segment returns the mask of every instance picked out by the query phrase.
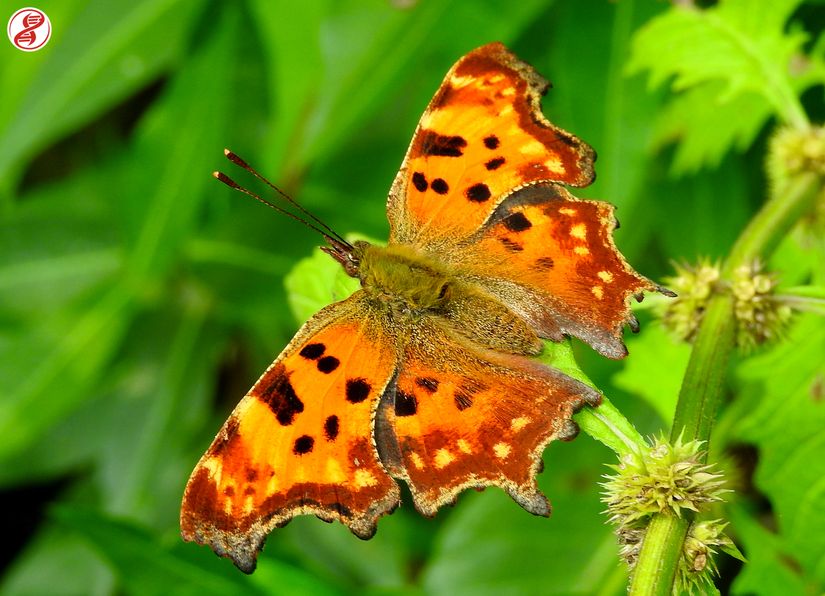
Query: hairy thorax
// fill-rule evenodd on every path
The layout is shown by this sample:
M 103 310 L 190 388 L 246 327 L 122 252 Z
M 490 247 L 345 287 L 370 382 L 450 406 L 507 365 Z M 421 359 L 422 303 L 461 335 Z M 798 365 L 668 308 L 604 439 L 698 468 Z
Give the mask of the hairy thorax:
M 463 279 L 435 257 L 403 245 L 377 246 L 359 241 L 356 245 L 358 261 L 358 275 L 364 291 L 376 307 L 385 312 L 401 331 L 409 329 L 426 316 L 485 347 L 510 353 L 535 354 L 541 350 L 541 342 L 532 328 L 509 308 L 474 284 Z

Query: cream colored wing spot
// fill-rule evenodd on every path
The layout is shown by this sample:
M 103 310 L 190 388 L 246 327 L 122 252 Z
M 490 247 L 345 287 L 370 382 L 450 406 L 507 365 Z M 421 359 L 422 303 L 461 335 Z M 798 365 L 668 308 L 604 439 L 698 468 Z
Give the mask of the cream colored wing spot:
M 409 457 L 413 465 L 416 469 L 420 470 L 424 469 L 425 465 L 421 457 L 416 453 L 411 453 Z
M 590 253 L 589 249 L 585 246 L 575 246 L 573 250 L 574 253 L 578 255 L 589 255 Z
M 434 462 L 436 469 L 442 469 L 454 461 L 454 457 L 446 448 L 442 448 L 437 450 L 435 454 Z
M 360 469 L 355 472 L 354 479 L 355 486 L 359 488 L 371 487 L 376 485 L 377 481 L 374 475 L 368 470 L 364 469 Z
M 519 417 L 515 418 L 511 421 L 511 428 L 514 432 L 518 432 L 523 429 L 526 425 L 530 423 L 531 419 L 524 416 Z
M 532 139 L 530 141 L 524 144 L 518 149 L 521 154 L 528 155 L 540 155 L 546 153 L 546 148 L 542 142 Z
M 608 283 L 612 283 L 614 279 L 614 275 L 611 272 L 607 271 L 599 271 L 597 274 L 598 276 L 603 282 Z
M 472 449 L 467 441 L 463 439 L 459 439 L 457 442 L 457 445 L 460 452 L 468 455 L 472 453 Z
M 576 238 L 582 240 L 586 239 L 586 233 L 587 231 L 586 224 L 582 223 L 579 223 L 572 226 L 571 225 L 570 234 L 573 238 Z
M 597 299 L 602 300 L 604 296 L 603 286 L 597 285 L 591 288 L 592 293 Z
M 500 442 L 495 444 L 493 448 L 495 455 L 500 459 L 506 459 L 510 454 L 512 449 L 510 445 L 504 442 Z
M 562 215 L 572 216 L 576 214 L 577 212 L 576 210 L 571 208 L 566 207 L 564 208 L 559 209 L 559 213 L 564 214 Z

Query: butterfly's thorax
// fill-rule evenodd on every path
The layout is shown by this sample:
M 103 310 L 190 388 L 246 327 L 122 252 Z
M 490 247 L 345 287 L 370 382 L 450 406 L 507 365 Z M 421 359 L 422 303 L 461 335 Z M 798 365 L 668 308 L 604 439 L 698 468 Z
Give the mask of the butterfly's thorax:
M 416 314 L 438 311 L 445 306 L 455 291 L 455 284 L 444 265 L 434 258 L 405 245 L 374 246 L 361 241 L 357 247 L 360 253 L 358 275 L 365 293 L 374 300 L 384 304 L 394 312 Z
M 504 304 L 458 274 L 434 255 L 422 253 L 407 245 L 374 246 L 362 242 L 357 244 L 359 264 L 358 275 L 365 293 L 376 307 L 387 315 L 396 325 L 396 330 L 411 334 L 424 317 L 484 347 L 509 353 L 536 354 L 541 348 L 541 343 L 531 326 Z

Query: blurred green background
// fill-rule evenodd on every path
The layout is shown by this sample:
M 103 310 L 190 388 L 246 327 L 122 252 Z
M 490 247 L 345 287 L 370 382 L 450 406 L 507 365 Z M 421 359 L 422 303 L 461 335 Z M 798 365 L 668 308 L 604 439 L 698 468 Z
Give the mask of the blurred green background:
M 574 194 L 613 202 L 622 223 L 615 240 L 636 269 L 659 281 L 671 271 L 670 262 L 722 257 L 765 196 L 764 156 L 772 111 L 752 95 L 739 96 L 732 112 L 701 105 L 687 112 L 666 89 L 649 87 L 637 48 L 636 69 L 627 70 L 634 34 L 670 5 L 645 0 L 391 1 L 37 0 L 52 21 L 53 37 L 43 50 L 29 54 L 0 43 L 0 494 L 4 531 L 1 591 L 8 594 L 337 593 L 367 590 L 373 593 L 624 594 L 626 576 L 611 529 L 603 518 L 597 483 L 614 455 L 587 436 L 548 448 L 541 485 L 555 506 L 550 520 L 529 516 L 497 489 L 462 495 L 456 507 L 426 521 L 406 506 L 381 522 L 374 540 L 359 542 L 343 526 L 302 518 L 271 535 L 254 576 L 245 576 L 203 547 L 181 543 L 177 525 L 180 498 L 190 471 L 233 406 L 299 327 L 283 279 L 320 241 L 313 233 L 216 183 L 209 174 L 219 168 L 249 183 L 223 159 L 222 149 L 229 146 L 339 232 L 386 238 L 385 197 L 421 113 L 451 64 L 467 51 L 493 40 L 503 41 L 554 83 L 543 110 L 554 122 L 590 143 L 599 153 L 597 183 Z M 780 498 L 751 477 L 774 433 L 735 431 L 757 401 L 787 388 L 765 388 L 764 367 L 800 377 L 800 386 L 821 372 L 822 326 L 803 321 L 803 352 L 770 351 L 743 365 L 740 377 L 751 398 L 722 426 L 741 480 L 739 506 L 719 515 L 731 516 L 755 571 L 743 572 L 733 559 L 720 559 L 723 592 L 752 593 L 778 585 L 818 594 L 825 574 L 822 539 L 804 538 L 805 519 L 788 534 L 772 513 Z M 665 429 L 671 417 L 688 347 L 672 342 L 645 311 L 641 335 L 629 340 L 630 358 L 611 362 L 577 344 L 581 367 L 645 434 Z M 815 34 L 825 21 L 821 3 L 781 2 L 780 35 L 787 19 Z M 810 279 L 814 259 L 792 244 L 784 248 L 782 265 L 797 284 Z M 325 280 L 306 275 L 291 286 L 291 301 L 328 292 Z M 790 510 L 825 496 L 821 480 L 810 478 L 811 490 L 785 503 Z M 822 117 L 821 88 L 802 97 L 808 110 Z M 0 18 L 25 5 L 2 0 Z M 810 423 L 823 421 L 821 409 L 802 417 Z M 797 365 L 808 345 L 810 367 Z M 754 2 L 756 12 L 774 3 Z

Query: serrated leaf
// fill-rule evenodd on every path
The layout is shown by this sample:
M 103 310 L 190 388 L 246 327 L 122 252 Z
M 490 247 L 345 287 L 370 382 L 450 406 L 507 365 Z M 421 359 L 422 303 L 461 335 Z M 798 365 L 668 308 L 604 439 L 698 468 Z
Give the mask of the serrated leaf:
M 713 163 L 736 142 L 742 143 L 757 132 L 773 112 L 783 120 L 798 127 L 805 127 L 808 121 L 796 95 L 819 80 L 808 72 L 797 80 L 793 79 L 789 68 L 793 56 L 799 52 L 807 35 L 798 29 L 786 31 L 786 22 L 802 0 L 784 0 L 760 4 L 757 10 L 749 0 L 723 0 L 711 8 L 701 9 L 692 4 L 678 4 L 640 29 L 634 39 L 632 55 L 627 67 L 629 72 L 648 71 L 652 87 L 671 80 L 674 91 L 693 91 L 672 106 L 660 125 L 659 139 L 678 131 L 687 147 L 681 150 L 674 171 L 679 172 L 695 169 L 702 165 Z
M 771 116 L 771 108 L 762 96 L 749 92 L 726 99 L 722 97 L 723 82 L 711 81 L 691 88 L 673 98 L 658 115 L 654 143 L 658 148 L 678 140 L 670 172 L 674 177 L 693 173 L 704 167 L 716 168 L 731 149 L 742 152 L 749 147 Z

